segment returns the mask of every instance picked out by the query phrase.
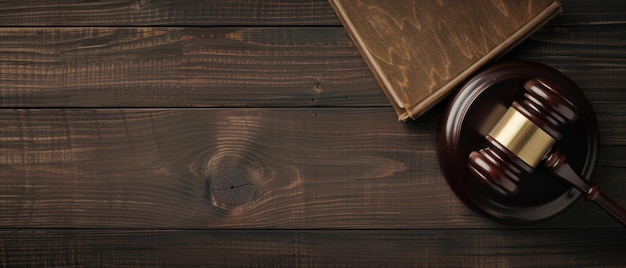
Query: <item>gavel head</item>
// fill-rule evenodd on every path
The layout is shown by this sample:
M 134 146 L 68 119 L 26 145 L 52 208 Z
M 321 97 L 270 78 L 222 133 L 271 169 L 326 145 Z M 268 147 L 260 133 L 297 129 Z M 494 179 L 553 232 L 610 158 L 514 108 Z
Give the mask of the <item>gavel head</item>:
M 558 130 L 560 126 L 576 120 L 576 107 L 556 90 L 554 85 L 540 79 L 536 78 L 526 81 L 524 85 L 525 91 L 523 102 L 513 102 L 512 105 L 485 137 L 488 143 L 488 147 L 470 153 L 468 164 L 471 172 L 497 192 L 506 195 L 514 194 L 519 190 L 520 176 L 523 172 L 532 173 L 535 167 L 539 164 L 555 143 L 561 136 Z

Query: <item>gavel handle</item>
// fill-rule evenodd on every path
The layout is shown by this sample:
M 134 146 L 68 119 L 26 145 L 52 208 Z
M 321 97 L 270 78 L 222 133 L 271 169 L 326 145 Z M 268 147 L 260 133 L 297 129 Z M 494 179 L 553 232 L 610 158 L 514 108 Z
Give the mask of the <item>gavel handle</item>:
M 626 227 L 626 210 L 612 199 L 600 192 L 599 187 L 595 184 L 593 184 L 582 178 L 574 171 L 568 163 L 566 157 L 557 151 L 553 151 L 545 158 L 544 165 L 552 171 L 557 176 L 569 183 L 582 192 L 587 200 L 593 201 L 610 215 Z
M 600 192 L 597 197 L 593 201 L 603 209 L 610 215 L 618 221 L 622 223 L 622 225 L 626 226 L 626 210 L 613 200 L 607 196 Z

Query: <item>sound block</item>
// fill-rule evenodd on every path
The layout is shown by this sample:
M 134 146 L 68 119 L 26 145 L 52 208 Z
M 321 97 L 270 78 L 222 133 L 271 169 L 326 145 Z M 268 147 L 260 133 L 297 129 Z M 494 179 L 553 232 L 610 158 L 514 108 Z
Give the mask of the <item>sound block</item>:
M 521 101 L 524 97 L 524 82 L 535 77 L 558 86 L 557 92 L 576 106 L 579 119 L 562 127 L 560 131 L 562 138 L 552 147 L 566 155 L 571 166 L 585 179 L 589 180 L 596 166 L 599 139 L 597 121 L 588 100 L 574 82 L 557 70 L 539 63 L 510 61 L 496 64 L 480 72 L 462 86 L 444 113 L 439 124 L 437 136 L 437 153 L 442 172 L 447 182 L 456 195 L 467 205 L 482 214 L 494 220 L 511 224 L 529 224 L 544 221 L 553 217 L 565 210 L 581 196 L 580 192 L 553 175 L 540 164 L 533 173 L 522 175 L 519 191 L 515 194 L 507 196 L 499 194 L 490 188 L 473 175 L 468 168 L 468 157 L 471 152 L 488 146 L 485 137 L 514 101 Z

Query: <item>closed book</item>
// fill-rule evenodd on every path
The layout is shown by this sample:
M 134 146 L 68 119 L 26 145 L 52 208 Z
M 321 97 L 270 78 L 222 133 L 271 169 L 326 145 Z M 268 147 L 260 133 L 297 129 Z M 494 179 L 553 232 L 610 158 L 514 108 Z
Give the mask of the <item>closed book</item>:
M 561 12 L 561 3 L 557 0 L 368 0 L 329 0 L 329 1 L 355 45 L 359 50 L 397 113 L 400 121 L 418 117 L 442 99 L 480 68 L 496 59 Z

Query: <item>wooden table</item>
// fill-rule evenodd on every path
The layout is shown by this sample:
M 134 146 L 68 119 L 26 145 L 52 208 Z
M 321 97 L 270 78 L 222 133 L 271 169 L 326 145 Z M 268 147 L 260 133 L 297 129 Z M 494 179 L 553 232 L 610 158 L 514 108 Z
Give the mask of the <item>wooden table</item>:
M 155 0 L 56 1 L 0 1 L 0 267 L 85 266 L 89 267 L 220 266 L 525 266 L 626 266 L 626 230 L 593 204 L 581 200 L 557 218 L 535 226 L 511 226 L 493 222 L 470 210 L 452 193 L 441 174 L 436 157 L 435 135 L 437 123 L 448 99 L 415 122 L 401 123 L 326 0 L 227 1 Z M 594 180 L 619 203 L 626 204 L 626 1 L 563 0 L 564 13 L 504 57 L 542 62 L 563 71 L 580 86 L 592 104 L 600 124 L 600 156 Z

